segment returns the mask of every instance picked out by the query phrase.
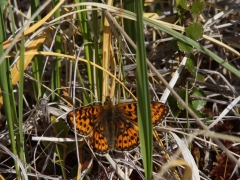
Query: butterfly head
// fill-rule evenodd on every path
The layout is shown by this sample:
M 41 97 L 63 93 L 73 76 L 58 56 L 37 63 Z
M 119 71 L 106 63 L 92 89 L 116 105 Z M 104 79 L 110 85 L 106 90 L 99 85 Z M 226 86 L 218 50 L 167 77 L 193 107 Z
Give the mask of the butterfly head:
M 108 105 L 111 106 L 112 104 L 112 102 L 110 96 L 107 96 L 105 100 L 104 105 Z

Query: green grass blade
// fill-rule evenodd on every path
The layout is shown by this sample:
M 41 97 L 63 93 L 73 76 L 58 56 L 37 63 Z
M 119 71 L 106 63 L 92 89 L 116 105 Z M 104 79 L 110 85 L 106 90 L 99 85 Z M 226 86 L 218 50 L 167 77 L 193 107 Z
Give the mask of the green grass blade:
M 19 156 L 18 150 L 19 150 L 15 140 L 14 127 L 18 126 L 17 125 L 17 113 L 16 113 L 14 97 L 11 80 L 10 67 L 9 59 L 5 58 L 3 62 L 0 65 L 0 87 L 3 93 L 2 92 L 3 98 L 3 105 L 5 113 L 7 120 L 12 150 L 12 151 L 14 155 Z M 2 42 L 7 39 L 6 38 L 6 29 L 4 23 L 4 15 L 3 11 L 4 7 L 3 1 L 0 5 L 0 42 Z M 15 167 L 17 179 L 21 179 L 17 162 L 15 160 Z M 4 54 L 3 46 L 4 45 L 0 44 L 0 55 Z
M 17 143 L 19 144 L 18 149 L 19 147 L 19 156 L 24 165 L 24 163 L 26 163 L 25 153 L 28 157 L 28 150 L 26 149 L 24 149 L 24 144 L 25 146 L 24 139 L 23 124 L 23 98 L 24 94 L 23 90 L 24 86 L 24 59 L 25 59 L 24 55 L 25 47 L 24 48 L 25 38 L 23 34 L 21 40 L 20 58 L 19 68 L 20 74 L 19 72 L 19 77 L 18 100 L 18 128 L 19 136 L 15 138 L 20 141 Z M 28 170 L 30 170 L 29 168 Z M 22 177 L 23 179 L 23 176 Z
M 103 16 L 100 21 L 99 19 L 98 21 L 98 13 L 97 11 L 93 11 L 92 22 L 93 27 L 92 29 L 94 33 L 93 40 L 94 50 L 95 56 L 94 58 L 97 65 L 102 66 L 102 45 L 103 41 L 102 43 L 103 21 Z M 102 98 L 102 88 L 103 78 L 102 80 L 103 75 L 102 71 L 97 68 L 93 67 L 94 68 L 95 68 L 94 72 L 95 72 L 94 78 L 95 82 L 93 83 L 97 86 L 93 88 L 96 88 L 98 97 L 98 100 L 101 100 Z M 98 2 L 98 0 L 95 0 L 95 2 Z M 99 39 L 98 36 L 98 35 L 100 35 Z M 100 27 L 102 28 L 99 28 Z
M 56 57 L 56 64 L 54 69 L 53 74 L 51 81 L 51 86 L 52 90 L 58 89 L 56 91 L 57 94 L 60 94 L 60 89 L 59 89 L 61 86 L 61 57 L 57 56 Z M 56 34 L 55 43 L 55 49 L 56 53 L 60 53 L 62 52 L 61 48 L 62 49 L 61 45 L 62 45 L 61 41 L 61 37 L 60 34 Z M 60 16 L 60 10 L 59 8 L 56 12 L 55 10 L 54 16 L 55 18 L 59 18 Z M 59 2 L 59 0 L 53 0 L 52 3 L 53 7 L 55 7 Z M 54 92 L 52 95 L 53 100 L 54 99 L 59 99 L 58 97 L 54 95 Z M 60 19 L 59 22 L 60 24 Z
M 135 29 L 135 23 L 131 22 L 133 21 L 125 18 L 124 19 L 124 29 L 125 31 L 131 39 L 135 42 L 136 42 L 136 36 L 135 31 L 132 30 Z M 123 4 L 123 6 L 124 4 L 123 9 L 133 12 L 135 12 L 134 8 L 135 6 L 134 7 L 135 2 L 131 0 L 125 0 Z M 136 53 L 134 48 L 130 46 L 132 53 L 134 54 Z
M 142 15 L 143 17 L 143 6 L 141 1 L 137 0 L 135 0 L 135 6 L 137 18 L 136 25 L 137 48 L 136 52 L 137 56 L 136 55 L 137 61 L 137 86 L 138 108 L 138 120 L 140 139 L 140 143 L 143 160 L 144 169 L 146 179 L 151 179 L 152 177 L 152 146 L 153 142 L 152 137 L 152 123 L 151 119 L 150 100 L 149 88 L 148 83 L 148 79 L 146 59 L 146 53 L 144 41 L 144 35 L 143 31 L 144 29 Z
M 88 43 L 94 41 L 92 40 L 91 31 L 88 22 L 87 23 L 88 16 L 87 12 L 82 12 L 77 14 L 80 21 L 80 27 L 82 34 L 83 42 L 85 43 L 84 47 L 86 59 L 90 61 L 94 60 L 93 59 L 93 55 L 92 44 Z M 87 64 L 88 78 L 89 84 L 91 84 L 90 89 L 91 92 L 94 92 L 94 86 L 93 88 L 94 83 L 93 78 L 93 67 L 89 64 Z M 76 6 L 77 11 L 78 10 L 85 9 L 87 8 L 84 6 Z M 83 98 L 85 103 L 89 103 L 89 98 L 85 97 Z M 85 2 L 85 0 L 75 0 L 76 3 Z M 92 94 L 90 94 L 90 102 L 94 101 L 93 100 Z
M 34 56 L 32 62 L 32 73 L 33 77 L 39 82 L 33 81 L 33 87 L 35 99 L 36 101 L 40 98 L 43 97 L 44 89 L 40 83 L 37 83 L 44 81 L 43 76 L 42 78 L 44 63 L 43 65 L 44 61 L 43 56 Z M 36 12 L 38 9 L 40 5 L 40 4 L 39 0 L 32 0 L 31 3 L 31 7 L 32 13 Z M 41 18 L 40 13 L 35 19 L 36 22 L 41 20 Z M 43 49 L 42 45 L 39 49 L 39 51 L 42 51 Z

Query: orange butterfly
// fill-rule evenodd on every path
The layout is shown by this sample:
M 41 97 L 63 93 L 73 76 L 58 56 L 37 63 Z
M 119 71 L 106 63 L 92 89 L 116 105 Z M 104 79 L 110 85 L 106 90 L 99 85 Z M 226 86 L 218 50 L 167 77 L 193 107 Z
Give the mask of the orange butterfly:
M 112 150 L 121 151 L 130 151 L 136 148 L 139 144 L 139 137 L 137 117 L 137 102 L 122 103 L 113 105 L 109 97 L 107 97 L 104 106 L 98 105 L 81 107 L 75 110 L 75 115 L 73 111 L 69 112 L 67 116 L 67 122 L 73 132 L 74 130 L 74 115 L 76 122 L 76 133 L 80 135 L 85 137 L 90 135 L 90 145 L 94 152 L 100 155 L 105 154 Z M 170 109 L 164 104 L 160 102 L 151 102 L 152 120 L 153 126 L 157 125 L 165 119 Z

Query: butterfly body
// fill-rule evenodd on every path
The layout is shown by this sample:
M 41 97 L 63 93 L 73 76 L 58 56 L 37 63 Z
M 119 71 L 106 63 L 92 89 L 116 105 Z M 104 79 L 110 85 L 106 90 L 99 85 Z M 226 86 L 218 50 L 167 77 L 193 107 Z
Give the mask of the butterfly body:
M 89 136 L 90 141 L 90 145 L 94 152 L 100 155 L 105 154 L 112 150 L 123 152 L 124 151 L 130 151 L 136 148 L 140 144 L 139 137 L 139 132 L 137 118 L 137 102 L 122 103 L 113 105 L 109 97 L 107 97 L 105 104 L 102 106 L 87 106 L 78 108 L 74 111 L 69 112 L 67 116 L 67 121 L 72 131 L 74 131 L 74 117 L 75 115 L 76 127 L 76 133 L 82 136 Z M 164 120 L 168 113 L 168 108 L 165 104 L 158 102 L 151 102 L 152 120 L 153 126 L 157 125 Z
M 114 149 L 115 139 L 114 140 L 116 129 L 114 117 L 114 114 L 112 110 L 112 104 L 109 103 L 104 106 L 105 107 L 104 110 L 104 116 L 102 116 L 106 118 L 102 118 L 99 123 L 104 125 L 102 126 L 105 127 L 102 133 L 103 133 L 103 136 L 105 136 L 107 140 L 108 144 L 108 148 L 109 150 L 113 150 Z

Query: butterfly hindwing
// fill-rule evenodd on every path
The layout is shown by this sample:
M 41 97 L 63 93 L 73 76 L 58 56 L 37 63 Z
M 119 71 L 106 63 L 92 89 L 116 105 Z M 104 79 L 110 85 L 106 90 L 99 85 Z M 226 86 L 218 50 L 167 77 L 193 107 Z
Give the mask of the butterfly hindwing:
M 100 155 L 105 154 L 109 151 L 108 139 L 107 138 L 105 133 L 106 131 L 105 126 L 104 128 L 103 124 L 99 123 L 94 129 L 90 136 L 90 145 L 94 152 Z
M 130 151 L 136 148 L 139 144 L 139 133 L 138 126 L 130 121 L 126 119 L 124 119 L 120 116 L 117 116 L 116 119 L 118 122 L 118 124 L 116 124 L 115 144 L 115 150 L 118 151 Z

